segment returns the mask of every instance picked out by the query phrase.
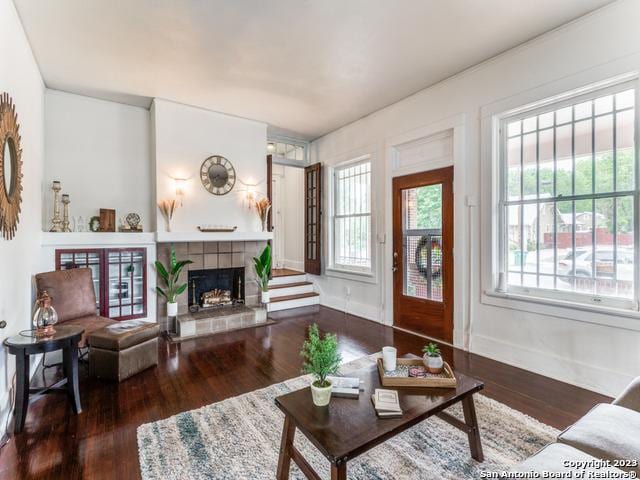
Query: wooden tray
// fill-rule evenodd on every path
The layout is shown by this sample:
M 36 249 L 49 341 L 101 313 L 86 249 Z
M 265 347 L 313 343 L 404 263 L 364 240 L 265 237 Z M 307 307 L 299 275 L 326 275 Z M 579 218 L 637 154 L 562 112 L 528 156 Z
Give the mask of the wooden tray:
M 444 362 L 444 369 L 442 373 L 438 374 L 428 374 L 426 378 L 406 377 L 398 377 L 386 376 L 384 371 L 382 358 L 377 358 L 377 365 L 381 383 L 383 386 L 398 387 L 423 387 L 446 388 L 456 388 L 457 382 L 454 373 L 448 363 Z M 397 358 L 397 365 L 405 365 L 409 367 L 414 366 L 424 366 L 422 359 Z

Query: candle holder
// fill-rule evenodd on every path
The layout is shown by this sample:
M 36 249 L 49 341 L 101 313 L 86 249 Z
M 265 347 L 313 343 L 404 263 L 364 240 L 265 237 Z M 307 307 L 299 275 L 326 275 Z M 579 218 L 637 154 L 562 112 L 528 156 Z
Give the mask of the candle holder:
M 61 185 L 59 181 L 53 181 L 52 188 L 54 195 L 54 214 L 52 220 L 52 228 L 49 230 L 52 232 L 62 232 L 62 220 L 60 216 L 60 201 L 59 194 L 61 190 Z
M 71 232 L 69 218 L 69 207 L 70 199 L 68 194 L 63 194 L 62 197 L 63 209 L 62 232 Z

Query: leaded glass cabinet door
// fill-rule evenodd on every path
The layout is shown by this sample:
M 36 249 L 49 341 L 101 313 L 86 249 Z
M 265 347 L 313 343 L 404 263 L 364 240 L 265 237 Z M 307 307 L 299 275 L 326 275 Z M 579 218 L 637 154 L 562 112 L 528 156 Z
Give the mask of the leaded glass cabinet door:
M 146 277 L 145 273 L 146 263 L 146 249 L 108 249 L 106 253 L 107 274 L 105 294 L 108 300 L 108 318 L 123 320 L 144 317 L 146 313 Z
M 320 163 L 315 164 L 305 168 L 305 272 L 317 275 L 321 275 L 321 223 L 322 175 L 322 168 Z
M 453 167 L 393 178 L 393 257 L 394 279 L 394 325 L 448 342 L 453 341 Z

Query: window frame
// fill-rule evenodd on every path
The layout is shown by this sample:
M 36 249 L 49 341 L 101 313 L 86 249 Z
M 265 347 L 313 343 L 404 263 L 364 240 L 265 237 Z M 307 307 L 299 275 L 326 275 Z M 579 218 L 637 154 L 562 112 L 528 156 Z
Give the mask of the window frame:
M 601 310 L 605 309 L 634 312 L 639 312 L 640 262 L 640 182 L 640 171 L 638 145 L 640 84 L 637 77 L 630 79 L 628 77 L 574 90 L 547 99 L 503 112 L 492 116 L 492 146 L 494 161 L 494 179 L 493 194 L 496 223 L 492 229 L 494 258 L 493 267 L 493 282 L 491 294 L 501 296 L 513 296 L 514 299 L 554 305 L 563 304 L 573 304 L 589 310 Z M 508 285 L 508 238 L 509 234 L 508 205 L 519 204 L 524 207 L 527 201 L 523 197 L 518 201 L 509 201 L 508 196 L 508 169 L 507 146 L 509 137 L 506 124 L 533 116 L 557 110 L 608 95 L 617 93 L 634 88 L 635 95 L 634 112 L 634 174 L 635 184 L 633 190 L 617 191 L 614 183 L 614 192 L 600 193 L 594 192 L 579 196 L 587 199 L 629 197 L 633 197 L 634 213 L 633 222 L 634 246 L 633 298 L 627 298 L 529 286 Z M 535 206 L 552 201 L 557 202 L 559 197 L 554 189 L 554 196 L 546 198 L 539 196 L 539 190 L 536 198 L 528 201 Z M 577 196 L 575 192 L 564 197 L 569 202 Z M 591 120 L 608 113 L 596 115 L 592 110 Z M 575 125 L 576 119 L 572 118 L 566 125 Z M 531 132 L 541 131 L 537 128 Z
M 373 154 L 364 154 L 339 163 L 328 169 L 329 181 L 329 195 L 328 202 L 330 214 L 328 220 L 328 252 L 329 261 L 325 271 L 327 275 L 341 278 L 376 283 L 375 237 L 375 163 Z M 370 230 L 369 235 L 370 267 L 347 265 L 336 262 L 336 226 L 337 212 L 338 172 L 365 163 L 370 163 L 370 189 L 369 196 L 370 200 L 369 223 Z M 351 217 L 350 214 L 339 218 Z

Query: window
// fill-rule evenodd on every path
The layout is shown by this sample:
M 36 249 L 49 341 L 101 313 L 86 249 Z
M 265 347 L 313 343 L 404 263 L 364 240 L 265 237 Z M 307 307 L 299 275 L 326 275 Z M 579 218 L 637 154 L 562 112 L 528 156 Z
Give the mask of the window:
M 333 183 L 332 268 L 360 273 L 371 273 L 372 269 L 371 250 L 371 161 L 367 155 L 366 159 L 348 163 L 334 169 L 333 176 Z
M 267 154 L 273 155 L 282 159 L 285 160 L 297 161 L 302 162 L 307 160 L 307 143 L 286 139 L 269 138 L 267 145 Z
M 628 83 L 573 97 L 545 107 L 508 116 L 500 120 L 500 229 L 499 234 L 500 268 L 500 287 L 508 292 L 624 308 L 637 308 L 637 296 L 634 287 L 638 277 L 635 226 L 638 219 L 637 203 L 638 199 L 635 102 L 636 92 L 634 84 Z

